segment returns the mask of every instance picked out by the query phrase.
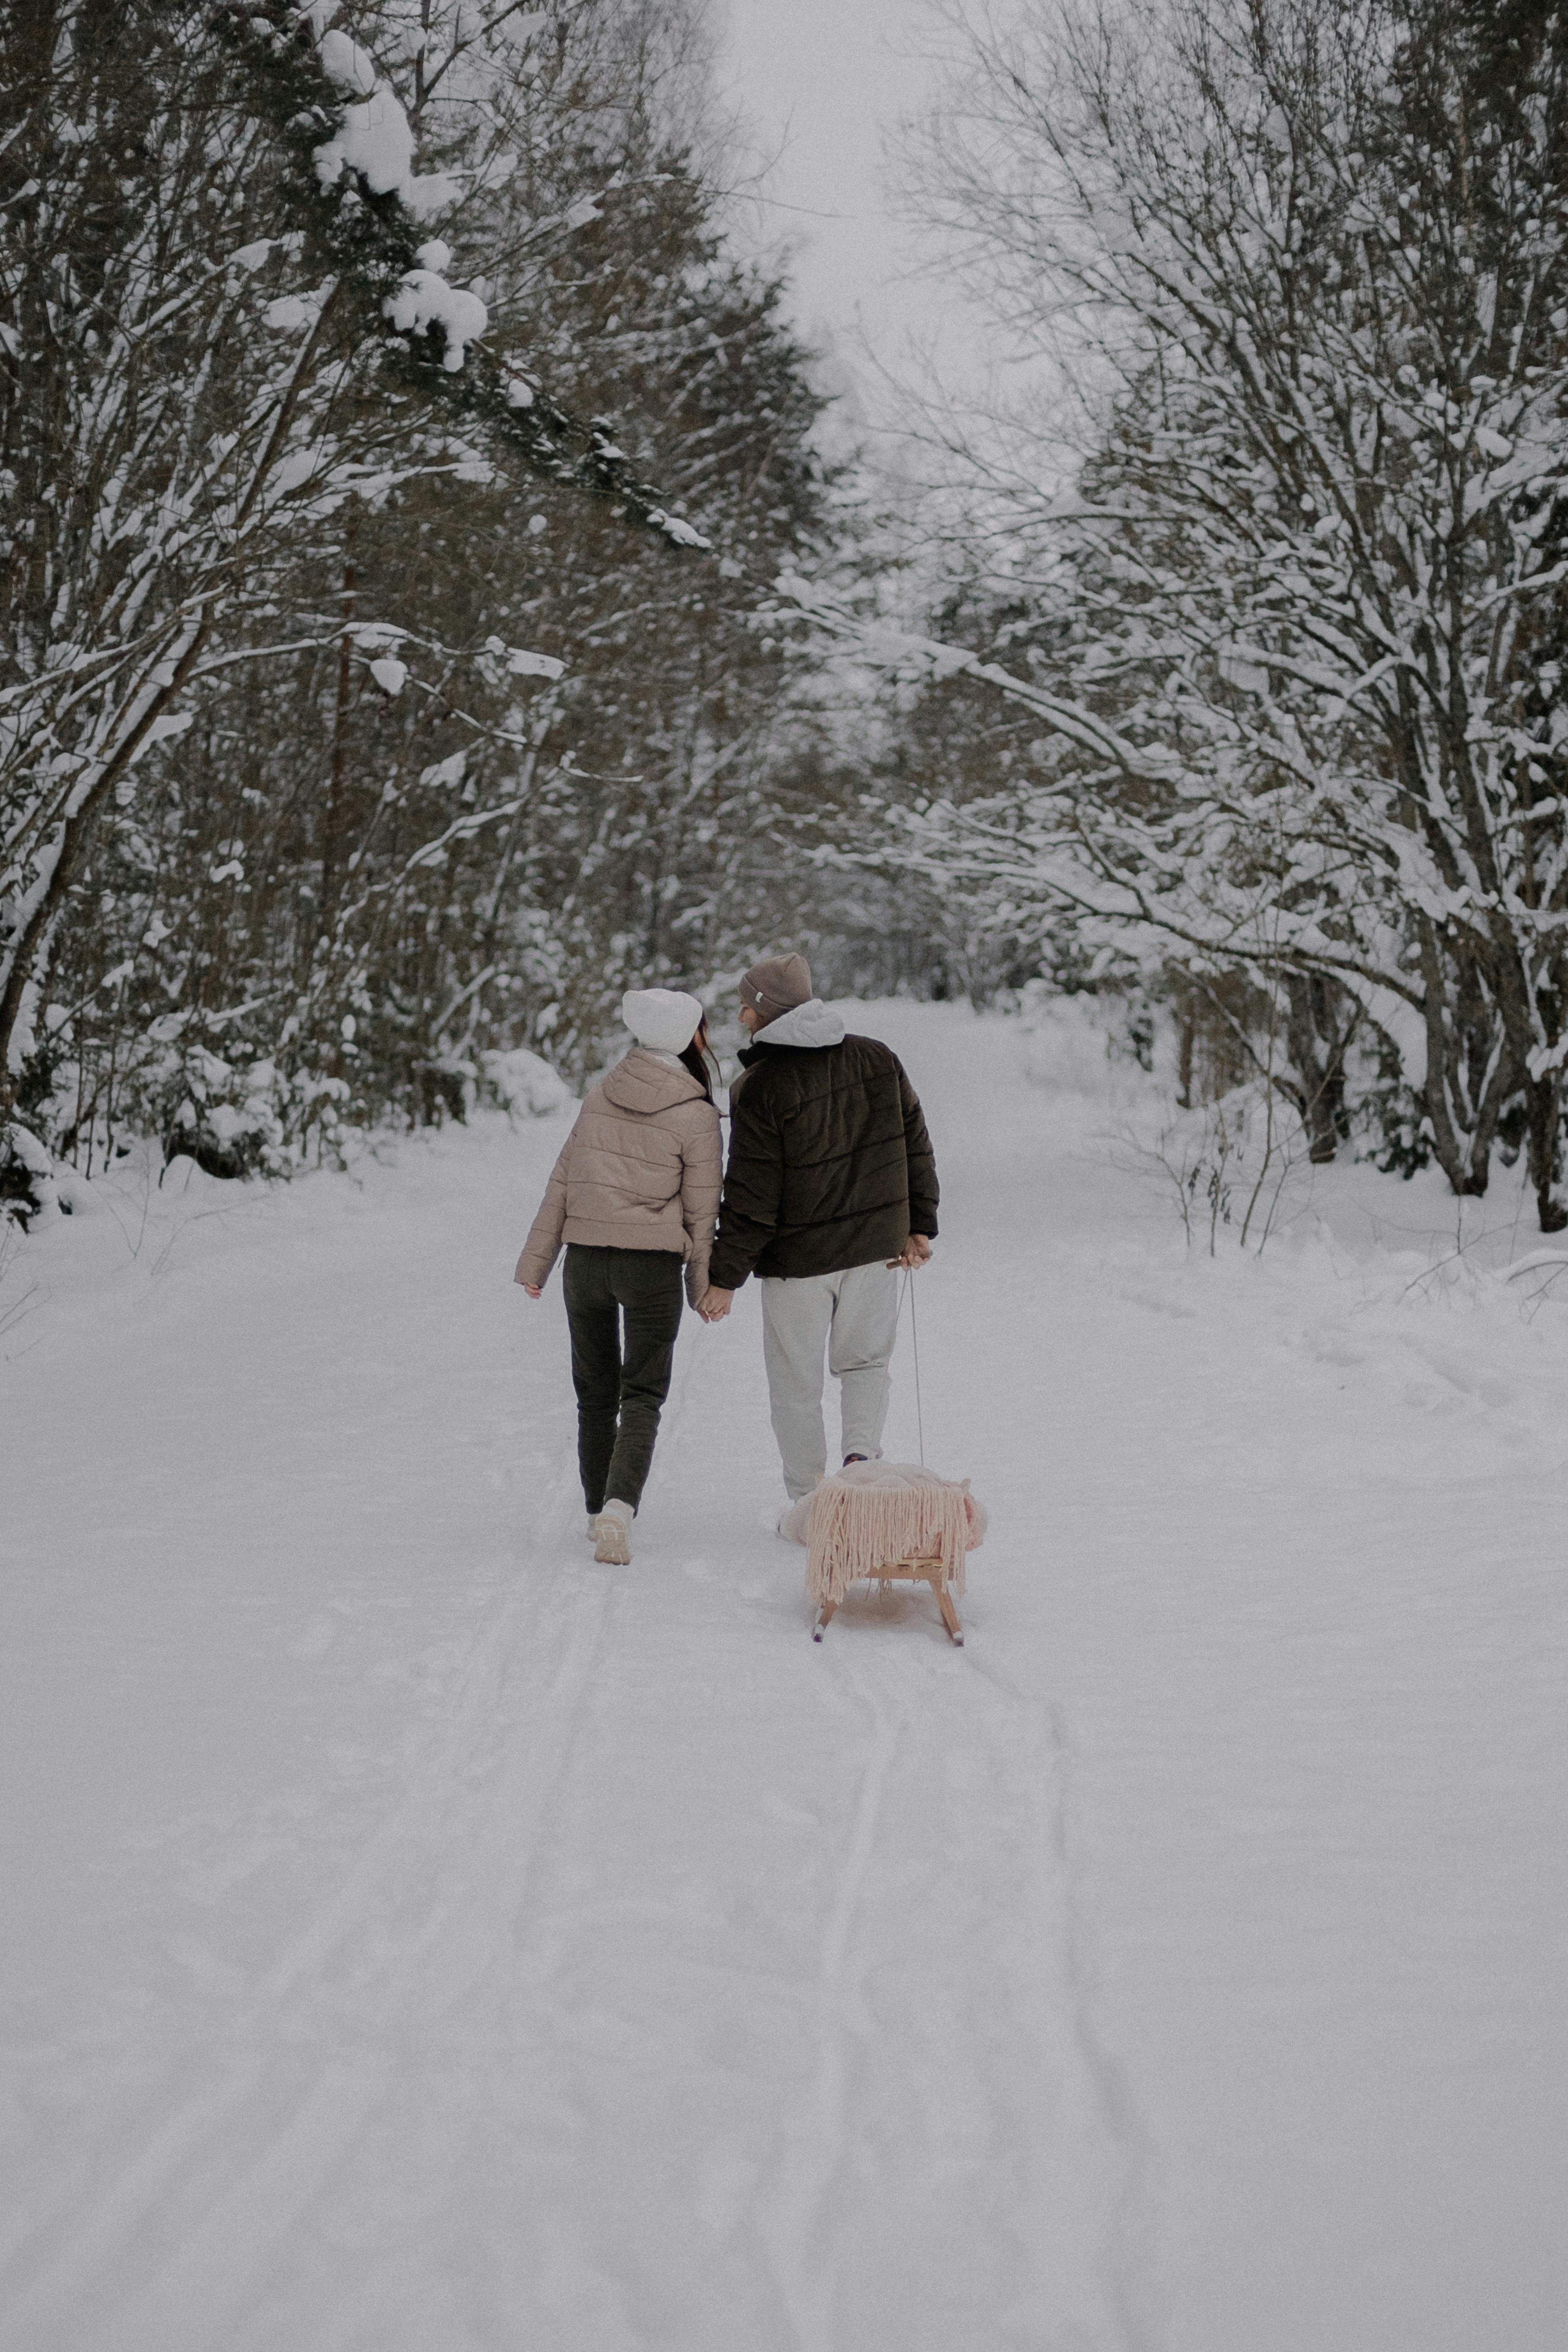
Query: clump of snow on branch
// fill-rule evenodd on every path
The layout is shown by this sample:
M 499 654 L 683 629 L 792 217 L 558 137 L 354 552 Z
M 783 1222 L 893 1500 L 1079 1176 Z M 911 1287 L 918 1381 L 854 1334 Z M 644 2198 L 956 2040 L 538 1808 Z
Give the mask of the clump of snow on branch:
M 565 665 L 561 659 L 531 650 L 509 646 L 498 636 L 492 635 L 486 640 L 486 651 L 495 659 L 503 662 L 508 672 L 515 676 L 536 676 L 553 680 L 563 675 Z
M 387 299 L 385 312 L 394 326 L 404 332 L 423 332 L 438 324 L 445 333 L 444 368 L 454 373 L 461 369 L 468 344 L 483 334 L 488 324 L 488 309 L 482 300 L 469 290 L 454 287 L 436 270 L 419 268 L 405 274 L 395 292 Z
M 374 91 L 377 79 L 374 60 L 347 35 L 339 29 L 326 31 L 320 38 L 318 51 L 322 68 L 334 84 L 368 97 Z
M 342 34 L 328 33 L 319 52 L 324 68 L 338 84 L 362 89 L 369 76 L 369 95 L 347 105 L 336 132 L 314 152 L 315 167 L 323 188 L 337 186 L 345 171 L 359 174 L 374 194 L 395 194 L 416 218 L 425 219 L 456 203 L 462 190 L 449 173 L 416 174 L 414 169 L 414 134 L 402 103 L 388 86 L 376 83 L 373 62 Z

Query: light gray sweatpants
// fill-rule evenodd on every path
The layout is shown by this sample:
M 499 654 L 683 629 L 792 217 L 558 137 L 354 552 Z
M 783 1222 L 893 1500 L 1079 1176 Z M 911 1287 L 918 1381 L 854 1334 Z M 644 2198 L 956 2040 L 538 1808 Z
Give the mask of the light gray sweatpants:
M 889 1368 L 896 1334 L 899 1301 L 898 1269 L 876 1263 L 811 1277 L 762 1277 L 764 1348 L 773 1425 L 781 1453 L 785 1487 L 792 1500 L 808 1495 L 826 1468 L 826 1440 L 822 1408 L 825 1341 L 828 1366 L 841 1384 L 842 1454 L 855 1453 L 877 1459 L 889 1401 Z

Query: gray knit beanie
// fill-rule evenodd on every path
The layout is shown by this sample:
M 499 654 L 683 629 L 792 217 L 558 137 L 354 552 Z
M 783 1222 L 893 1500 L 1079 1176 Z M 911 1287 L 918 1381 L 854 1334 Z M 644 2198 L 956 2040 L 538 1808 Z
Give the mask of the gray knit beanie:
M 803 955 L 794 952 L 757 962 L 744 973 L 739 985 L 742 1002 L 753 1007 L 760 1016 L 759 1026 L 765 1026 L 790 1010 L 809 1001 L 813 994 L 810 967 Z

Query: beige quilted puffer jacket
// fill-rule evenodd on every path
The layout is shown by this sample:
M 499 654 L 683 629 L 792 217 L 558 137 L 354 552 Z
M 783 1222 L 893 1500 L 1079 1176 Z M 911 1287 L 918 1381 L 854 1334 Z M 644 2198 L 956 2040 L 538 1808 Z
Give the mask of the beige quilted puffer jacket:
M 688 1297 L 694 1306 L 708 1286 L 708 1264 L 721 1189 L 719 1116 L 695 1078 L 673 1059 L 639 1046 L 634 1049 L 588 1095 L 559 1157 L 517 1265 L 515 1281 L 542 1286 L 563 1244 L 673 1252 L 685 1257 Z

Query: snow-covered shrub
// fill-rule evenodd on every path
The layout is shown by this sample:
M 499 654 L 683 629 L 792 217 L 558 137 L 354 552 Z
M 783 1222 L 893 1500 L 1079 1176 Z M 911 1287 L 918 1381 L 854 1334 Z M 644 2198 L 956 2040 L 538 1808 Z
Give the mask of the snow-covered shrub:
M 58 1189 L 56 1171 L 51 1155 L 28 1128 L 15 1120 L 0 1125 L 0 1220 L 9 1220 L 26 1227 L 35 1217 L 65 1205 Z
M 169 1108 L 160 1124 L 165 1160 L 186 1156 L 209 1175 L 228 1180 L 258 1172 L 285 1173 L 289 1165 L 276 1066 L 268 1058 L 239 1066 L 195 1045 L 180 1055 L 172 1055 L 162 1075 L 161 1093 Z
M 1114 1161 L 1151 1178 L 1176 1210 L 1189 1247 L 1196 1244 L 1216 1255 L 1221 1234 L 1228 1231 L 1240 1247 L 1261 1252 L 1274 1229 L 1290 1174 L 1307 1159 L 1306 1133 L 1298 1112 L 1278 1089 L 1259 1081 L 1211 1103 L 1171 1109 L 1152 1131 L 1147 1122 L 1125 1127 L 1111 1146 Z
M 483 1087 L 487 1097 L 506 1111 L 538 1117 L 550 1115 L 574 1099 L 563 1079 L 545 1060 L 527 1048 L 518 1047 L 509 1051 L 485 1054 L 481 1065 Z
M 1030 1079 L 1057 1092 L 1098 1100 L 1142 1097 L 1158 1065 L 1160 1078 L 1169 1079 L 1171 1058 L 1170 1023 L 1158 1027 L 1149 1001 L 1117 992 L 1061 993 L 1044 979 L 1035 979 L 1017 992 L 1018 1017 L 1026 1037 L 1024 1065 Z

